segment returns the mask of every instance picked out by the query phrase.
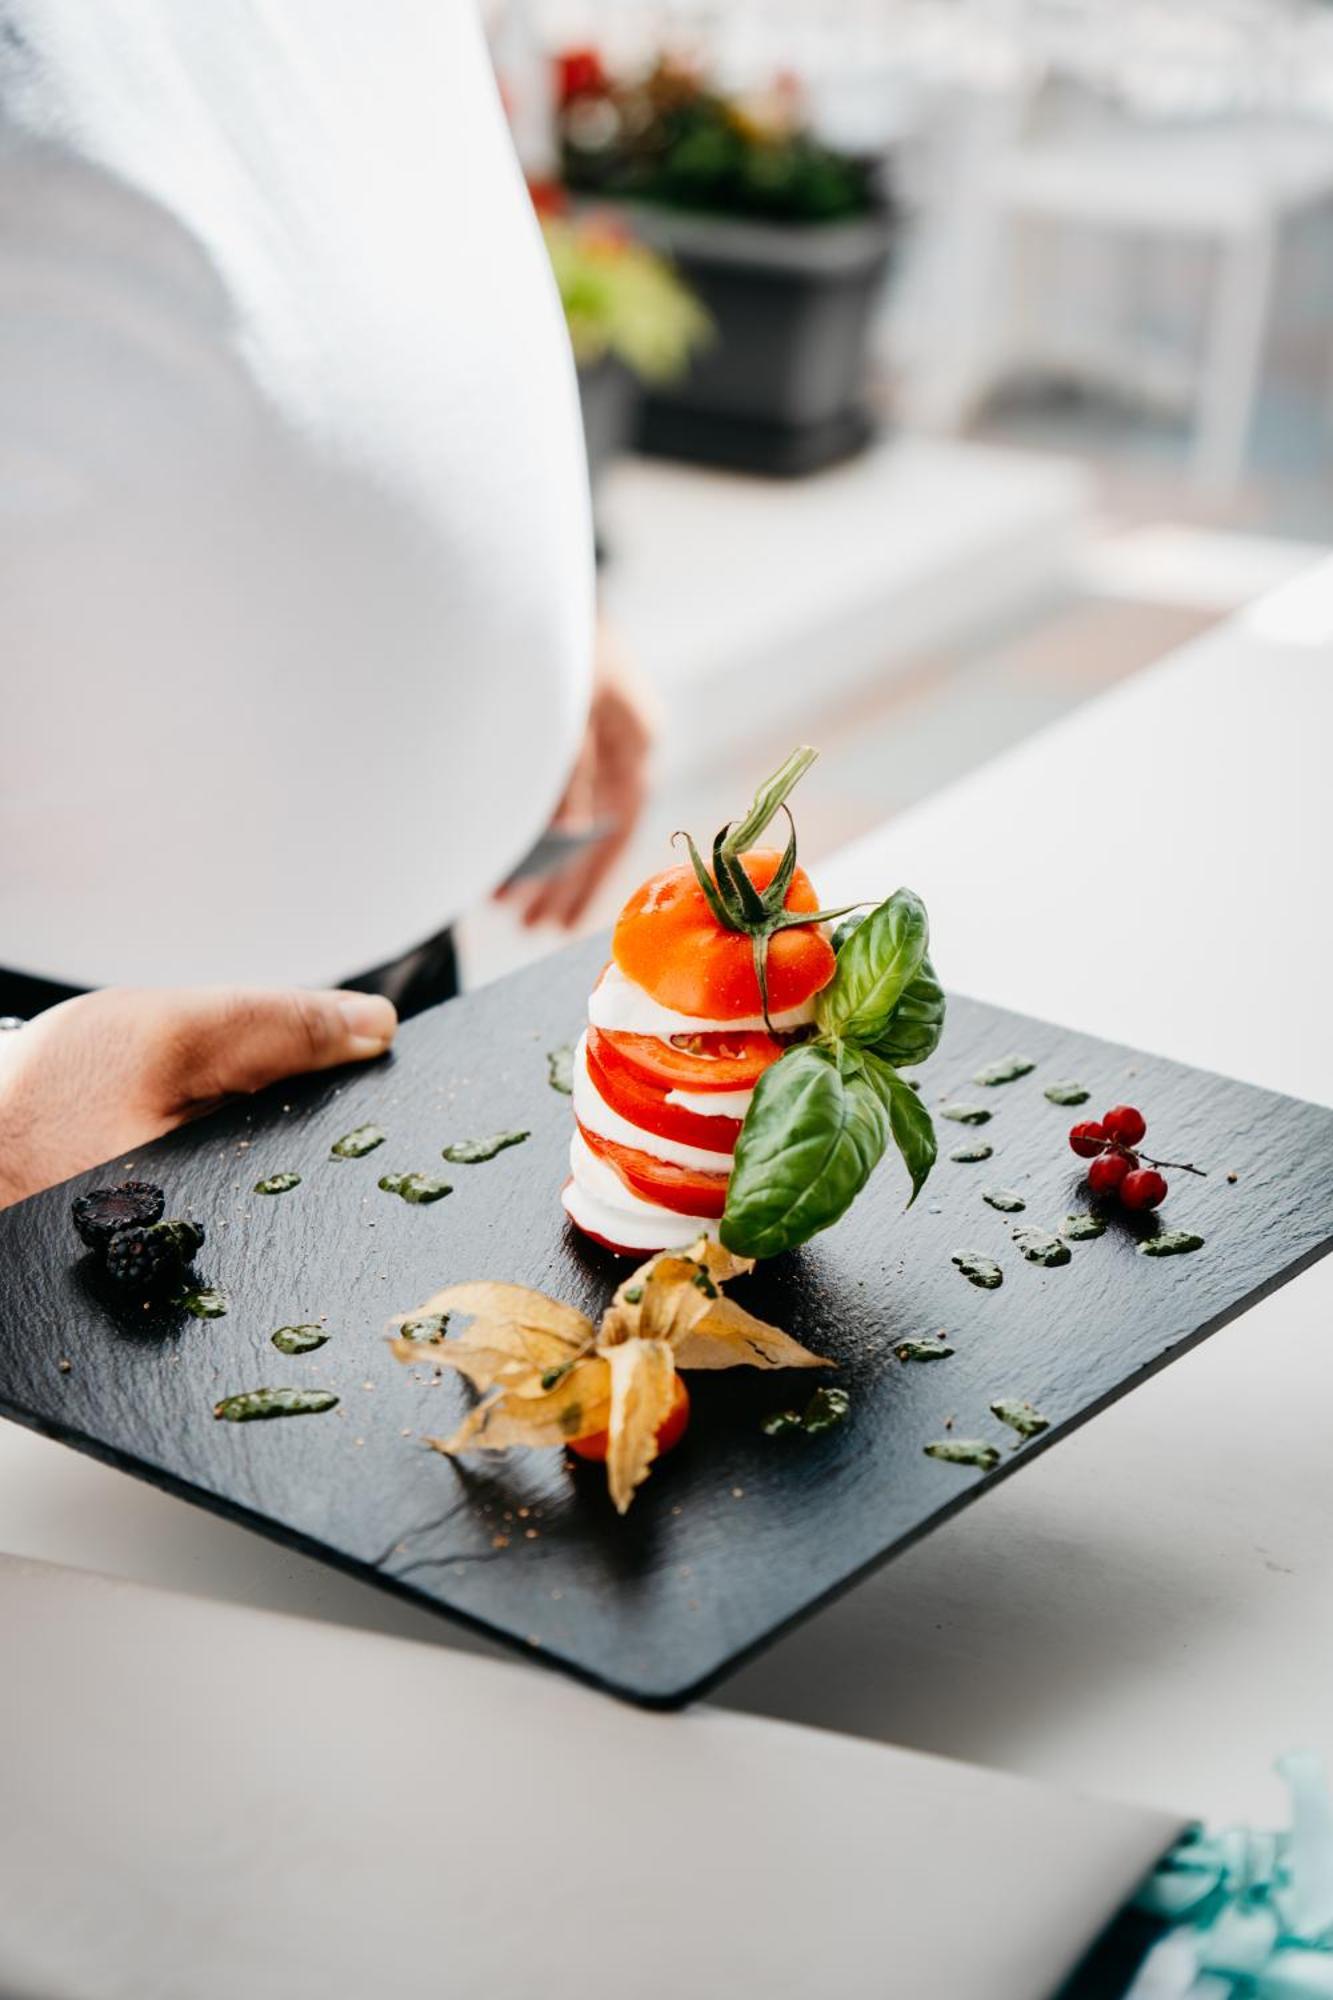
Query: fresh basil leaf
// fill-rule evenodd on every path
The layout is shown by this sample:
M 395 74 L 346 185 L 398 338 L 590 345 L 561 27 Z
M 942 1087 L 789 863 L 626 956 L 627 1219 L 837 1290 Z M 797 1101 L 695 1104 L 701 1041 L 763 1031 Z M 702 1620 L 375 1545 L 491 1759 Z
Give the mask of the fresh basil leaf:
M 826 1035 L 861 1044 L 874 1044 L 885 1031 L 895 1008 L 920 970 L 928 947 L 928 922 L 924 905 L 912 891 L 901 889 L 874 910 L 843 942 L 832 981 L 815 998 L 817 1022 Z
M 897 1068 L 921 1064 L 934 1052 L 942 1035 L 946 1010 L 946 1001 L 930 960 L 926 955 L 917 974 L 904 991 L 892 1013 L 884 1030 L 869 1046 L 873 1053 Z
M 942 1034 L 946 1009 L 945 997 L 928 954 L 923 956 L 919 971 L 904 990 L 883 1031 L 870 1045 L 874 1052 L 896 1067 L 914 1066 L 925 1061 L 935 1050 Z M 831 940 L 834 952 L 839 956 L 852 936 L 868 921 L 869 911 L 854 911 L 834 927 Z
M 855 910 L 840 921 L 834 928 L 831 937 L 831 942 L 835 955 L 840 954 L 845 944 L 855 931 L 866 921 L 869 914 L 869 910 Z
M 893 1067 L 868 1049 L 859 1052 L 868 1081 L 878 1094 L 887 1113 L 893 1138 L 907 1168 L 912 1185 L 909 1207 L 915 1200 L 936 1162 L 937 1141 L 930 1113 L 918 1095 Z
M 735 1253 L 756 1258 L 772 1256 L 798 1246 L 840 1218 L 864 1186 L 884 1152 L 891 1121 L 877 1087 L 869 1081 L 858 1053 L 810 1043 L 795 1047 L 764 1072 L 757 1085 L 736 1148 L 720 1235 L 723 1244 Z

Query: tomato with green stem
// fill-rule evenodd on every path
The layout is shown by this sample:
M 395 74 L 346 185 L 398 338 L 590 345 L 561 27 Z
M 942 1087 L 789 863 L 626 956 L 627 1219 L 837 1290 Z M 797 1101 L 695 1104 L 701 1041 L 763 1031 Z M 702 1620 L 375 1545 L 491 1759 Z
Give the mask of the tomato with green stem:
M 652 876 L 624 906 L 614 932 L 612 950 L 619 969 L 663 1006 L 681 1014 L 714 1021 L 760 1017 L 764 1009 L 750 933 L 722 926 L 692 866 L 681 865 Z M 791 875 L 782 907 L 796 920 L 767 940 L 768 1008 L 773 1015 L 801 1008 L 832 976 L 836 960 L 831 945 L 818 924 L 799 920 L 817 909 L 817 899 L 805 870 L 797 867 Z M 753 850 L 737 858 L 755 894 L 769 890 L 783 857 L 775 850 Z

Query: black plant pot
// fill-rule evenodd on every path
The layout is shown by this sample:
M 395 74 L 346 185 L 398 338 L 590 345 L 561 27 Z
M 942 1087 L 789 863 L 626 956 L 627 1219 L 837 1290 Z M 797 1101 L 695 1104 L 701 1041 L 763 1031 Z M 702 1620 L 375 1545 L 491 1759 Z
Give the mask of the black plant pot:
M 866 401 L 867 347 L 872 318 L 890 264 L 896 225 L 887 211 L 829 224 L 779 224 L 693 214 L 635 205 L 633 223 L 640 237 L 670 255 L 714 319 L 715 336 L 678 382 L 650 391 L 643 400 L 637 442 L 645 452 L 788 477 L 812 471 L 857 452 L 876 428 Z
M 596 362 L 578 367 L 578 385 L 593 508 L 596 551 L 599 566 L 605 558 L 606 548 L 598 507 L 601 478 L 609 463 L 633 447 L 643 393 L 636 377 L 614 355 L 606 355 Z
M 636 378 L 614 355 L 607 355 L 595 362 L 578 368 L 578 382 L 590 481 L 595 495 L 600 478 L 608 463 L 631 447 L 637 425 L 641 392 Z

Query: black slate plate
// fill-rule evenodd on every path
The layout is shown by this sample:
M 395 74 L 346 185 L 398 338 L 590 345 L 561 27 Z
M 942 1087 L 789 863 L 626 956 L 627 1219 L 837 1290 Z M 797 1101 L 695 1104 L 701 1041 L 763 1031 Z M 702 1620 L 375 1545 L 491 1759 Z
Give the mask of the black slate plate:
M 735 1289 L 753 1309 L 839 1361 L 853 1414 L 823 1438 L 766 1438 L 759 1419 L 810 1391 L 811 1380 L 745 1372 L 693 1377 L 694 1420 L 684 1446 L 656 1468 L 625 1521 L 609 1508 L 602 1471 L 544 1452 L 450 1464 L 419 1441 L 453 1428 L 469 1392 L 394 1363 L 382 1345 L 386 1320 L 446 1282 L 487 1276 L 529 1283 L 597 1314 L 623 1265 L 576 1242 L 558 1209 L 572 1111 L 547 1082 L 546 1050 L 577 1034 L 601 953 L 584 945 L 405 1027 L 395 1057 L 372 1069 L 285 1085 L 138 1152 L 132 1171 L 165 1184 L 173 1211 L 197 1214 L 210 1229 L 200 1275 L 230 1295 L 227 1317 L 117 1315 L 96 1288 L 67 1219 L 71 1192 L 109 1177 L 105 1168 L 0 1215 L 0 1410 L 180 1494 L 503 1637 L 610 1690 L 646 1704 L 675 1705 L 700 1692 L 790 1623 L 912 1541 L 1324 1253 L 1333 1234 L 1333 1113 L 958 998 L 941 1048 L 920 1075 L 928 1103 L 965 1098 L 992 1111 L 981 1131 L 941 1120 L 941 1162 L 917 1205 L 905 1215 L 903 1171 L 890 1162 L 842 1225 Z M 1011 1242 L 1014 1225 L 1047 1227 L 1089 1204 L 1064 1134 L 1071 1121 L 1128 1098 L 1149 1116 L 1151 1150 L 1208 1167 L 1208 1179 L 1176 1174 L 1160 1222 L 1117 1220 L 1055 1270 L 1026 1263 Z M 327 1415 L 232 1426 L 211 1416 L 220 1395 L 272 1383 L 334 1389 L 342 1405 Z M 443 1144 L 525 1124 L 532 1139 L 481 1165 L 445 1166 Z M 439 1173 L 456 1191 L 433 1206 L 411 1207 L 376 1186 L 390 1168 Z M 991 1439 L 1003 1456 L 991 1474 L 930 1459 L 922 1446 L 947 1435 Z M 325 1316 L 331 1337 L 318 1353 L 284 1358 L 269 1343 L 274 1328 Z M 1024 1445 L 988 1411 L 1000 1396 L 1031 1400 L 1051 1429 Z M 1165 1226 L 1195 1229 L 1207 1242 L 1195 1255 L 1149 1260 L 1137 1239 Z M 329 1158 L 331 1141 L 372 1120 L 388 1129 L 389 1142 L 360 1161 Z M 988 1090 L 969 1081 L 977 1068 L 1017 1050 L 1038 1060 L 1031 1076 Z M 903 1364 L 893 1350 L 904 1338 L 943 1329 L 957 1351 L 950 1360 Z M 950 1263 L 964 1249 L 996 1257 L 1005 1272 L 999 1291 L 978 1291 Z M 1079 1078 L 1093 1094 L 1082 1111 L 1049 1104 L 1045 1084 Z M 304 1177 L 293 1193 L 252 1194 L 257 1179 L 289 1168 Z M 996 1184 L 1022 1193 L 1026 1211 L 1004 1216 L 981 1199 Z M 947 1151 L 976 1138 L 995 1146 L 984 1164 L 954 1165 Z

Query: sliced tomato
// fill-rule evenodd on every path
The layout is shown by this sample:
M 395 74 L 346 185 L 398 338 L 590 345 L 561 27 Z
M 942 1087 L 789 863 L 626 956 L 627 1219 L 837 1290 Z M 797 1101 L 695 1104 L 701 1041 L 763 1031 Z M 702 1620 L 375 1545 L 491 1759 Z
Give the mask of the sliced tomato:
M 668 1090 L 681 1089 L 695 1092 L 728 1091 L 754 1087 L 764 1070 L 784 1054 L 784 1042 L 761 1032 L 679 1035 L 666 1040 L 652 1036 L 602 1030 L 599 1039 L 644 1080 Z M 603 1057 L 608 1068 L 610 1056 Z
M 740 1119 L 702 1114 L 667 1101 L 667 1089 L 649 1082 L 612 1047 L 594 1026 L 588 1030 L 586 1053 L 589 1074 L 604 1102 L 639 1129 L 680 1143 L 722 1153 L 732 1153 L 740 1134 Z
M 675 1379 L 673 1401 L 656 1432 L 656 1440 L 659 1454 L 665 1453 L 678 1444 L 688 1425 L 690 1413 L 690 1399 L 684 1379 L 677 1375 Z M 570 1440 L 569 1449 L 586 1460 L 597 1462 L 606 1459 L 610 1434 L 604 1429 Z
M 684 865 L 661 872 L 648 880 L 624 906 L 613 933 L 612 952 L 619 969 L 667 1009 L 702 1019 L 731 1020 L 759 1014 L 762 1007 L 750 936 L 723 928 L 716 919 L 690 865 Z M 798 925 L 775 933 L 769 942 L 767 975 L 771 1013 L 785 1012 L 800 1006 L 831 980 L 836 963 L 832 947 L 819 927 Z M 757 850 L 740 857 L 750 880 L 761 892 L 771 881 L 781 858 L 776 850 Z M 785 907 L 798 913 L 819 907 L 808 877 L 798 866 L 786 895 Z
M 625 1186 L 641 1198 L 677 1213 L 711 1219 L 721 1218 L 725 1207 L 728 1175 L 704 1172 L 655 1159 L 650 1154 L 606 1139 L 588 1130 L 580 1121 L 578 1128 L 591 1150 L 613 1168 Z

